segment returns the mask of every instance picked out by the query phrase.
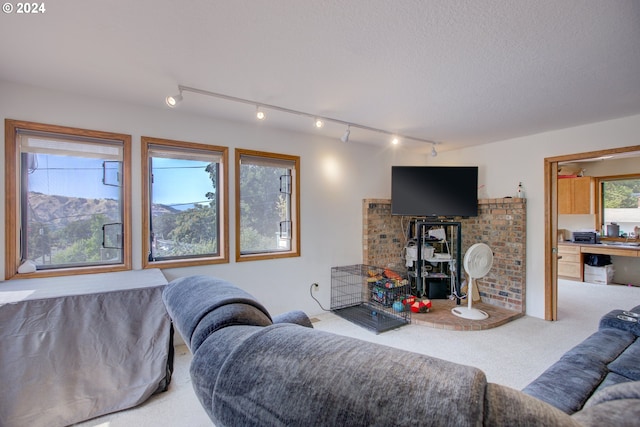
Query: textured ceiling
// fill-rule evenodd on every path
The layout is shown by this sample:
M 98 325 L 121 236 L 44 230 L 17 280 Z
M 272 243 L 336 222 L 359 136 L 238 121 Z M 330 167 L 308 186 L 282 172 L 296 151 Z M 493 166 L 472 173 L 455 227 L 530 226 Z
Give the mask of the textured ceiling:
M 640 0 L 466 0 L 266 0 L 184 1 L 164 0 L 56 1 L 45 2 L 46 12 L 38 15 L 1 14 L 0 19 L 0 79 L 161 108 L 166 95 L 177 93 L 177 84 L 181 84 L 440 142 L 442 151 L 640 113 Z M 254 121 L 253 107 L 187 93 L 178 108 L 187 112 L 240 121 Z M 272 111 L 264 125 L 314 133 L 306 118 Z M 353 129 L 350 140 L 377 144 L 388 143 L 387 136 Z M 332 125 L 321 131 L 339 139 L 344 126 Z

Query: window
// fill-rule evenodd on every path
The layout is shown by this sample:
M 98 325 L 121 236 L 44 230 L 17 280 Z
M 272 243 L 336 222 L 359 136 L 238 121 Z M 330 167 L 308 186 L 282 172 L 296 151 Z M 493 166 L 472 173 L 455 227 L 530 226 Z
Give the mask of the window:
M 24 277 L 72 274 L 75 270 L 86 273 L 131 269 L 130 206 L 130 136 L 118 134 L 18 121 L 6 119 L 5 124 L 7 138 L 5 142 L 6 218 L 6 256 L 5 275 L 7 279 L 15 277 L 23 264 Z
M 144 187 L 143 192 L 144 231 L 143 246 L 143 263 L 145 267 L 177 267 L 228 262 L 227 227 L 227 148 L 200 144 L 142 137 Z
M 606 225 L 613 223 L 619 224 L 620 229 L 620 233 L 627 237 L 635 237 L 640 227 L 640 175 L 626 175 L 624 176 L 599 178 L 600 205 L 601 225 L 606 229 Z
M 238 149 L 236 153 L 236 259 L 239 261 L 300 256 L 299 210 L 299 185 L 300 157 Z

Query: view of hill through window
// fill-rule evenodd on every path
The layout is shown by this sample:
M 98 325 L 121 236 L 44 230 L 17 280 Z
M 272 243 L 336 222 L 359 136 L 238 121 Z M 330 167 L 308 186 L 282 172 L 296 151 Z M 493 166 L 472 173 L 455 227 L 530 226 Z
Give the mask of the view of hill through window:
M 150 260 L 158 260 L 182 257 L 191 257 L 215 255 L 219 254 L 219 211 L 220 205 L 218 188 L 220 168 L 218 163 L 195 159 L 179 159 L 151 156 L 152 182 L 151 189 L 151 249 Z
M 27 238 L 25 244 L 25 257 L 34 261 L 40 266 L 53 265 L 59 266 L 93 264 L 121 261 L 122 227 L 121 188 L 118 181 L 120 174 L 121 162 L 87 157 L 45 154 L 23 153 L 23 159 L 27 166 L 27 172 L 24 176 L 27 186 L 26 208 L 23 214 L 27 222 Z

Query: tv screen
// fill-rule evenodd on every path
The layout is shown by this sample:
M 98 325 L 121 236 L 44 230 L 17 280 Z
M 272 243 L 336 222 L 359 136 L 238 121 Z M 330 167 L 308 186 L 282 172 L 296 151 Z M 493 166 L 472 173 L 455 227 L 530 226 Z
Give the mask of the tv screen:
M 393 215 L 439 217 L 470 217 L 477 216 L 477 210 L 478 166 L 392 166 L 391 210 Z

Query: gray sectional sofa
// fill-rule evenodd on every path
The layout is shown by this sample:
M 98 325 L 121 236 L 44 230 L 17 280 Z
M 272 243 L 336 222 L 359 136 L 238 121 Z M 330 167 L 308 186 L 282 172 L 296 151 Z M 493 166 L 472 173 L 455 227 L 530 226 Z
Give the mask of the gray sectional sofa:
M 193 354 L 190 370 L 195 392 L 215 426 L 482 426 L 569 426 L 638 425 L 640 418 L 640 383 L 637 378 L 638 330 L 605 317 L 598 332 L 570 352 L 523 391 L 488 382 L 483 372 L 478 369 L 427 356 L 316 330 L 304 313 L 297 311 L 274 317 L 250 295 L 230 283 L 207 276 L 194 276 L 174 280 L 166 288 L 162 297 L 174 324 Z
M 560 360 L 550 367 L 534 381 L 522 390 L 528 394 L 553 405 L 569 414 L 579 411 L 584 407 L 589 407 L 609 392 L 603 390 L 618 384 L 622 385 L 612 390 L 636 389 L 639 394 L 640 374 L 640 340 L 637 339 L 640 334 L 640 326 L 637 321 L 625 321 L 640 315 L 640 305 L 628 311 L 614 310 L 601 318 L 599 329 L 586 339 L 563 355 Z M 636 425 L 640 425 L 639 418 Z

